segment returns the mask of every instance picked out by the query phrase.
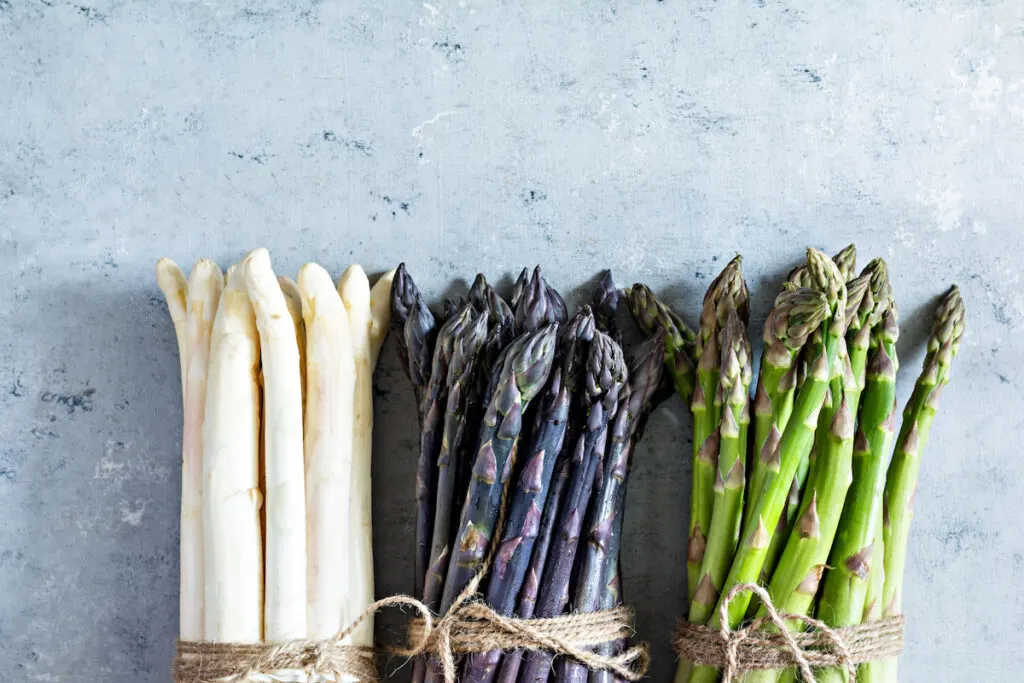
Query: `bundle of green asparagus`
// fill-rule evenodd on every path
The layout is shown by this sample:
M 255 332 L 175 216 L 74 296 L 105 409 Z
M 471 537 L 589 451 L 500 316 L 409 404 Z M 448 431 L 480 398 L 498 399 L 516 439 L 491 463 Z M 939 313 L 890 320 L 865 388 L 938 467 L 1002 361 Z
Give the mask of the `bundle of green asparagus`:
M 760 370 L 755 382 L 747 333 L 748 295 L 737 256 L 712 283 L 704 299 L 697 333 L 641 283 L 627 291 L 628 306 L 642 329 L 665 336 L 664 359 L 677 391 L 691 408 L 694 434 L 687 577 L 690 600 L 687 621 L 719 628 L 724 607 L 731 630 L 768 611 L 745 591 L 723 604 L 734 587 L 754 582 L 764 585 L 775 609 L 786 614 L 813 616 L 829 627 L 851 626 L 899 614 L 912 500 L 922 450 L 964 328 L 964 306 L 954 286 L 939 304 L 922 372 L 905 410 L 894 453 L 889 461 L 896 423 L 897 311 L 885 262 L 876 258 L 855 278 L 856 249 L 851 245 L 832 258 L 809 248 L 806 263 L 791 272 L 764 324 Z M 856 675 L 860 683 L 896 682 L 896 660 L 862 663 Z M 719 669 L 679 661 L 676 683 L 714 683 L 721 675 Z M 745 673 L 747 683 L 797 679 L 796 670 L 766 670 Z M 817 672 L 820 681 L 847 681 L 849 670 L 838 667 Z M 804 629 L 804 622 L 790 620 L 787 628 Z
M 626 485 L 634 448 L 652 408 L 662 398 L 664 335 L 655 335 L 636 350 L 628 364 L 613 323 L 619 295 L 608 273 L 602 278 L 589 305 L 581 306 L 570 319 L 563 299 L 537 269 L 521 273 L 507 303 L 480 274 L 466 297 L 446 302 L 444 317 L 433 315 L 403 264 L 396 272 L 392 289 L 392 322 L 401 360 L 418 399 L 421 441 L 417 467 L 414 587 L 416 596 L 439 614 L 445 614 L 477 573 L 486 569 L 480 596 L 499 614 L 523 618 L 552 617 L 568 612 L 594 612 L 615 608 L 620 602 L 619 556 Z M 461 664 L 461 680 L 479 683 L 547 680 L 552 674 L 552 653 L 531 650 L 472 653 Z M 591 671 L 573 659 L 558 659 L 562 680 L 611 679 L 605 671 Z M 422 656 L 414 662 L 414 683 L 439 679 L 438 664 Z M 624 643 L 601 644 L 601 653 L 611 655 L 624 648 Z
M 374 601 L 370 523 L 370 469 L 372 418 L 372 374 L 390 319 L 389 297 L 393 272 L 384 274 L 372 288 L 360 265 L 351 265 L 336 284 L 323 268 L 310 262 L 301 268 L 296 282 L 274 274 L 267 250 L 258 248 L 224 274 L 210 259 L 197 261 L 188 279 L 172 261 L 162 258 L 155 269 L 178 335 L 184 412 L 182 471 L 180 633 L 182 641 L 253 643 L 328 638 L 348 626 Z M 365 620 L 351 636 L 350 644 L 372 646 L 372 619 Z

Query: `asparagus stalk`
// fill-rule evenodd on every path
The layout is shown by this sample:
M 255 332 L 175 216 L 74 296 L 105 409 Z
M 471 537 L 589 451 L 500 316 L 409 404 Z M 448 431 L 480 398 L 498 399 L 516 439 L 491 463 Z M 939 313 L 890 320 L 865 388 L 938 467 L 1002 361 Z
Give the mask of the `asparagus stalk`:
M 694 425 L 692 482 L 689 537 L 687 559 L 688 596 L 695 595 L 706 548 L 713 507 L 713 493 L 718 454 L 714 441 L 708 438 L 717 430 L 720 417 L 720 406 L 715 406 L 720 374 L 721 329 L 729 310 L 734 308 L 745 325 L 748 315 L 749 298 L 740 267 L 741 259 L 737 255 L 714 280 L 705 294 L 696 349 L 698 380 L 691 403 Z
M 370 337 L 371 367 L 376 368 L 379 354 L 390 326 L 391 310 L 390 299 L 393 282 L 397 269 L 392 269 L 381 275 L 370 291 L 370 314 L 371 318 Z
M 286 276 L 278 276 L 278 282 L 285 299 L 289 314 L 292 319 L 298 348 L 299 360 L 299 371 L 302 409 L 304 417 L 306 406 L 306 362 L 305 358 L 306 338 L 305 328 L 302 317 L 302 310 L 301 295 L 295 281 Z
M 544 279 L 538 265 L 517 302 L 515 313 L 515 324 L 518 329 L 525 332 L 533 331 L 551 322 L 563 323 L 566 319 L 566 307 L 561 297 Z
M 557 325 L 552 324 L 521 337 L 509 348 L 498 385 L 492 395 L 482 422 L 470 488 L 462 511 L 456 553 L 449 565 L 440 610 L 446 612 L 480 567 L 487 553 L 498 514 L 505 482 L 511 474 L 521 427 L 523 409 L 543 387 L 552 366 Z
M 854 277 L 856 270 L 856 266 L 857 252 L 855 244 L 851 243 L 833 256 L 833 260 L 839 270 L 841 275 L 846 282 L 850 282 Z
M 429 378 L 437 325 L 418 288 L 402 263 L 396 270 L 393 279 L 391 291 L 391 325 L 395 330 L 396 342 L 403 368 L 412 381 L 418 405 L 422 405 L 422 395 Z
M 746 517 L 750 516 L 768 472 L 778 466 L 774 459 L 782 432 L 787 426 L 792 409 L 795 390 L 795 366 L 798 355 L 809 337 L 821 324 L 829 310 L 825 295 L 815 289 L 786 287 L 776 299 L 774 307 L 765 321 L 763 334 L 764 346 L 754 405 L 754 418 L 755 432 L 752 465 L 746 499 Z
M 559 509 L 563 500 L 570 469 L 570 458 L 564 450 L 558 456 L 534 547 L 515 612 L 518 617 L 528 619 L 533 617 L 542 576 L 549 558 L 549 549 L 554 536 Z M 500 683 L 513 683 L 517 682 L 524 652 L 518 649 L 504 655 L 497 678 Z
M 749 343 L 744 325 L 735 311 L 730 311 L 724 331 L 721 367 L 722 372 L 719 392 L 725 403 L 719 428 L 719 457 L 713 496 L 714 501 L 708 543 L 702 564 L 697 588 L 691 599 L 689 617 L 690 622 L 701 624 L 707 621 L 719 598 L 718 590 L 724 580 L 738 543 L 744 496 L 746 438 L 749 421 L 749 405 L 748 392 L 752 374 Z
M 604 270 L 601 275 L 592 296 L 591 305 L 597 320 L 598 328 L 615 338 L 620 334 L 614 321 L 620 298 L 620 292 L 615 286 L 610 270 Z
M 608 429 L 610 438 L 606 464 L 596 497 L 591 508 L 589 530 L 578 575 L 573 605 L 574 612 L 593 612 L 601 609 L 602 596 L 605 592 L 606 566 L 617 554 L 618 538 L 613 541 L 612 534 L 622 513 L 621 506 L 629 473 L 630 439 L 635 425 L 644 420 L 663 378 L 664 334 L 659 332 L 638 349 L 629 373 L 629 382 L 622 390 L 616 415 Z M 589 671 L 581 662 L 565 659 L 563 672 L 559 679 L 563 683 L 586 683 Z
M 416 526 L 416 552 L 414 558 L 415 578 L 418 582 L 417 592 L 425 587 L 427 570 L 430 564 L 436 502 L 437 460 L 442 444 L 445 411 L 447 404 L 446 380 L 456 340 L 472 322 L 474 310 L 467 302 L 455 315 L 448 318 L 438 331 L 429 378 L 423 394 L 420 411 L 423 416 L 419 457 L 417 467 Z
M 796 398 L 793 413 L 778 446 L 778 469 L 769 468 L 756 503 L 744 525 L 741 542 L 726 580 L 720 592 L 725 595 L 737 584 L 756 581 L 762 566 L 770 539 L 770 532 L 778 523 L 791 482 L 800 463 L 810 452 L 818 417 L 827 389 L 832 366 L 838 354 L 839 344 L 846 327 L 844 319 L 846 300 L 845 286 L 837 267 L 821 252 L 808 249 L 808 271 L 817 289 L 826 294 L 829 316 L 824 325 L 823 343 L 810 368 L 806 382 Z M 749 596 L 739 595 L 731 602 L 728 609 L 729 626 L 734 629 L 743 618 L 749 603 Z M 690 675 L 691 683 L 713 683 L 718 676 L 714 667 L 700 666 L 693 669 Z M 721 626 L 717 609 L 709 623 L 715 627 Z
M 657 329 L 664 330 L 666 335 L 665 350 L 665 362 L 676 390 L 688 406 L 692 398 L 696 381 L 696 370 L 694 362 L 696 335 L 675 312 L 659 300 L 645 284 L 637 283 L 625 292 L 627 304 L 642 333 L 649 336 Z
M 906 407 L 892 460 L 887 471 L 884 495 L 884 570 L 883 615 L 887 617 L 900 614 L 909 528 L 913 515 L 913 495 L 916 488 L 922 453 L 926 445 L 942 391 L 949 381 L 951 364 L 958 351 L 964 330 L 965 308 L 958 288 L 954 286 L 945 296 L 938 307 L 922 370 Z M 897 678 L 896 659 L 883 663 L 885 681 L 894 683 Z
M 187 360 L 187 340 L 186 329 L 187 307 L 187 282 L 183 273 L 178 265 L 170 259 L 161 257 L 156 266 L 156 277 L 158 285 L 164 294 L 170 316 L 175 330 L 179 355 L 180 372 L 182 385 L 182 400 L 184 405 L 186 398 Z
M 871 566 L 868 578 L 865 599 L 865 604 L 862 621 L 866 623 L 880 620 L 882 616 L 882 601 L 885 581 L 884 558 L 885 553 L 883 539 L 884 535 L 883 520 L 883 515 L 879 515 L 874 532 L 874 541 L 871 558 Z M 886 670 L 885 662 L 877 660 L 864 663 L 859 666 L 857 672 L 857 681 L 864 683 L 881 683 Z
M 262 639 L 263 614 L 263 562 L 260 516 L 262 498 L 259 485 L 260 390 L 258 385 L 260 350 L 254 313 L 245 290 L 242 267 L 230 268 L 214 320 L 210 346 L 210 358 L 203 430 L 203 462 L 204 636 L 207 641 L 257 643 Z
M 853 373 L 845 372 L 843 382 L 835 399 L 839 404 L 820 450 L 813 471 L 813 476 L 804 492 L 798 517 L 767 590 L 776 608 L 787 613 L 800 615 L 809 614 L 823 574 L 840 520 L 847 492 L 852 479 L 852 456 L 855 418 L 846 390 L 854 384 L 849 381 Z M 782 672 L 777 670 L 751 672 L 744 679 L 745 683 L 775 683 Z M 762 604 L 757 616 L 767 616 L 767 609 Z M 841 355 L 839 361 L 848 363 L 848 359 Z
M 853 455 L 853 483 L 845 505 L 830 559 L 831 570 L 827 573 L 818 616 L 831 626 L 842 627 L 861 623 L 865 609 L 869 578 L 874 570 L 873 564 L 876 547 L 881 547 L 881 538 L 876 537 L 881 518 L 881 503 L 885 480 L 885 460 L 892 442 L 896 412 L 895 378 L 897 366 L 895 345 L 898 334 L 895 308 L 890 306 L 883 319 L 883 323 L 873 331 L 871 358 L 867 373 Z M 847 677 L 846 669 L 836 668 L 822 672 L 822 681 L 836 682 L 845 681 Z
M 440 450 L 437 460 L 437 489 L 429 567 L 423 592 L 424 602 L 433 609 L 437 609 L 447 568 L 447 561 L 451 548 L 452 509 L 455 504 L 456 458 L 461 451 L 462 443 L 468 428 L 465 412 L 466 393 L 475 377 L 473 373 L 473 365 L 487 333 L 487 317 L 485 313 L 478 313 L 472 322 L 461 331 L 454 341 L 452 358 L 447 374 L 447 401 Z
M 529 281 L 529 277 L 530 273 L 528 268 L 523 268 L 513 286 L 512 292 L 509 303 L 513 309 L 517 308 L 520 299 Z
M 536 421 L 525 466 L 519 474 L 511 499 L 505 530 L 492 567 L 486 597 L 488 603 L 501 614 L 512 614 L 531 559 L 556 460 L 562 451 L 567 430 L 572 391 L 575 387 L 576 361 L 593 338 L 595 330 L 595 319 L 589 308 L 584 308 L 561 331 L 556 359 L 561 359 L 561 366 L 552 371 Z M 498 650 L 474 655 L 469 659 L 463 677 L 464 681 L 493 681 L 501 655 Z
M 212 327 L 224 282 L 223 273 L 215 263 L 206 259 L 196 262 L 191 271 L 187 287 L 185 345 L 187 375 L 184 388 L 184 423 L 182 443 L 182 498 L 180 528 L 180 637 L 187 640 L 202 640 L 204 636 L 203 530 L 202 521 L 203 466 L 202 435 Z M 168 301 L 174 296 L 177 289 L 171 289 Z
M 253 250 L 245 259 L 242 268 L 259 335 L 264 384 L 264 399 L 265 541 L 264 637 L 272 642 L 303 638 L 306 632 L 306 527 L 300 362 L 295 327 L 285 296 L 273 271 L 267 249 Z
M 356 378 L 355 360 L 352 351 L 352 336 L 344 305 L 329 274 L 320 266 L 310 263 L 300 269 L 298 279 L 307 338 L 307 405 L 304 428 L 307 549 L 307 637 L 327 638 L 347 625 L 348 612 L 346 594 L 349 579 L 348 542 L 353 455 L 353 424 Z
M 569 601 L 570 580 L 576 557 L 579 537 L 597 473 L 601 468 L 606 442 L 608 422 L 614 412 L 621 389 L 629 378 L 619 345 L 604 333 L 597 331 L 591 346 L 587 364 L 583 411 L 586 416 L 584 430 L 577 440 L 572 456 L 571 473 L 558 522 L 559 532 L 549 552 L 551 561 L 546 564 L 535 611 L 537 617 L 550 617 L 560 615 Z M 520 673 L 520 680 L 541 683 L 547 680 L 551 670 L 552 654 L 541 651 L 530 651 Z
M 369 281 L 361 266 L 353 264 L 346 269 L 338 281 L 337 290 L 348 318 L 355 371 L 353 412 L 351 489 L 347 552 L 349 564 L 348 583 L 346 594 L 347 609 L 346 620 L 353 621 L 374 599 L 373 555 L 372 550 L 371 469 L 373 417 L 373 394 L 372 385 L 374 353 L 371 342 L 372 318 Z M 373 642 L 373 615 L 363 620 L 351 637 L 351 643 L 369 647 Z

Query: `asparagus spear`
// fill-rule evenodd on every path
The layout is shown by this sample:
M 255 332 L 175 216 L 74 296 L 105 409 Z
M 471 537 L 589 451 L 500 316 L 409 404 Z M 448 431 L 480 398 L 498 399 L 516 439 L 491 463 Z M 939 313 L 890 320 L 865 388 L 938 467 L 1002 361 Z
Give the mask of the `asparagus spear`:
M 696 370 L 694 362 L 696 335 L 675 312 L 657 298 L 645 284 L 637 283 L 625 292 L 627 305 L 642 332 L 648 336 L 658 329 L 664 330 L 666 335 L 665 350 L 665 362 L 677 392 L 686 404 L 690 404 L 696 381 Z
M 828 312 L 828 303 L 824 294 L 814 289 L 786 287 L 776 299 L 774 307 L 765 322 L 763 335 L 764 345 L 755 401 L 754 415 L 755 433 L 753 448 L 753 464 L 746 499 L 746 516 L 750 514 L 755 504 L 768 471 L 778 465 L 773 460 L 782 431 L 786 428 L 792 409 L 795 390 L 795 365 L 798 355 L 809 337 L 821 324 Z
M 532 331 L 552 322 L 563 323 L 566 318 L 566 310 L 564 302 L 559 294 L 545 282 L 538 265 L 517 303 L 515 311 L 515 319 L 516 327 L 522 331 Z
M 516 606 L 516 599 L 527 573 L 556 460 L 562 450 L 567 430 L 572 391 L 576 384 L 576 359 L 581 358 L 595 331 L 594 317 L 588 308 L 583 308 L 561 331 L 556 359 L 561 358 L 562 366 L 552 371 L 536 421 L 525 467 L 519 474 L 516 487 L 513 491 L 504 534 L 491 571 L 486 598 L 488 603 L 501 614 L 511 614 Z M 493 651 L 470 657 L 462 680 L 471 681 L 493 681 L 501 652 Z
M 562 368 L 555 368 L 551 374 L 541 410 L 537 413 L 538 423 L 525 465 L 519 475 L 512 496 L 504 532 L 491 569 L 486 597 L 486 602 L 500 614 L 508 615 L 513 612 L 539 530 L 541 516 L 557 457 L 561 450 L 566 430 L 570 399 L 567 387 L 562 383 Z M 461 681 L 480 683 L 492 681 L 502 652 L 496 650 L 469 656 Z
M 509 302 L 512 308 L 515 309 L 529 281 L 529 269 L 524 267 L 520 273 L 514 284 L 511 296 Z
M 696 591 L 691 599 L 689 619 L 692 623 L 705 624 L 718 600 L 718 588 L 724 580 L 737 545 L 743 508 L 745 478 L 744 461 L 749 413 L 748 392 L 752 374 L 749 343 L 744 325 L 735 311 L 730 311 L 723 336 L 722 369 L 720 392 L 725 404 L 719 429 L 719 454 L 710 531 Z
M 204 638 L 212 641 L 258 643 L 262 637 L 263 614 L 263 554 L 259 511 L 262 504 L 259 482 L 260 391 L 258 384 L 260 353 L 255 316 L 244 287 L 243 268 L 235 266 L 228 271 L 212 329 L 203 433 L 203 474 L 204 622 Z
M 909 526 L 913 516 L 912 505 L 921 459 L 939 403 L 941 392 L 949 381 L 951 364 L 958 351 L 964 330 L 965 308 L 958 288 L 953 286 L 938 307 L 922 370 L 906 407 L 892 460 L 887 471 L 884 495 L 884 563 L 885 579 L 882 605 L 884 617 L 900 615 Z M 884 662 L 885 682 L 895 682 L 897 668 L 895 659 Z
M 453 341 L 453 350 L 451 360 L 446 376 L 446 390 L 447 396 L 443 430 L 437 464 L 435 507 L 429 566 L 423 593 L 423 601 L 434 610 L 441 597 L 443 580 L 447 570 L 447 559 L 451 546 L 452 511 L 455 496 L 456 470 L 454 459 L 459 455 L 468 426 L 465 413 L 465 395 L 475 377 L 473 373 L 473 365 L 487 333 L 487 313 L 478 313 L 471 323 L 460 331 Z
M 183 407 L 186 400 L 187 361 L 188 350 L 186 329 L 187 323 L 187 295 L 188 287 L 186 279 L 180 268 L 174 261 L 166 257 L 158 260 L 156 267 L 156 279 L 159 287 L 164 294 L 170 316 L 175 330 L 179 355 L 179 360 L 181 380 L 181 390 Z
M 694 426 L 692 483 L 689 536 L 687 558 L 688 595 L 695 595 L 706 547 L 712 512 L 715 474 L 718 455 L 714 441 L 708 439 L 718 427 L 720 411 L 714 400 L 718 390 L 720 371 L 721 330 L 729 310 L 734 309 L 745 325 L 749 314 L 749 298 L 740 267 L 741 259 L 737 255 L 714 280 L 705 294 L 696 349 L 698 382 L 691 402 Z
M 551 324 L 514 341 L 508 351 L 499 382 L 491 398 L 482 423 L 470 487 L 461 515 L 459 536 L 454 557 L 449 563 L 440 609 L 444 613 L 478 570 L 486 555 L 498 514 L 503 489 L 514 465 L 515 449 L 520 434 L 523 408 L 543 387 L 552 366 L 557 325 Z
M 436 322 L 403 262 L 395 271 L 391 292 L 391 305 L 392 311 L 391 324 L 394 329 L 401 362 L 403 368 L 412 381 L 418 405 L 422 402 L 422 394 L 428 381 L 436 331 Z
M 823 343 L 810 368 L 807 379 L 796 399 L 792 416 L 780 440 L 778 448 L 778 469 L 769 468 L 756 503 L 744 525 L 739 548 L 721 592 L 724 596 L 737 584 L 757 581 L 770 539 L 769 529 L 776 528 L 790 485 L 801 460 L 806 458 L 811 448 L 818 415 L 826 393 L 832 366 L 838 354 L 839 344 L 846 327 L 844 319 L 846 300 L 845 285 L 837 268 L 827 256 L 813 249 L 808 249 L 808 271 L 816 288 L 826 294 L 829 316 L 824 325 Z M 729 626 L 735 628 L 743 618 L 749 602 L 749 596 L 739 595 L 731 602 L 728 609 Z M 713 683 L 718 675 L 713 667 L 701 666 L 693 669 L 690 676 L 691 683 Z M 721 626 L 717 609 L 709 624 L 715 627 Z
M 851 385 L 852 373 L 846 372 L 836 398 L 839 404 L 824 441 L 820 448 L 811 479 L 804 491 L 796 523 L 786 543 L 781 559 L 768 586 L 768 592 L 776 608 L 787 613 L 801 615 L 809 613 L 819 586 L 840 520 L 847 492 L 852 479 L 852 455 L 855 417 L 846 392 Z M 778 670 L 751 672 L 744 679 L 745 683 L 774 683 L 782 673 Z M 767 616 L 767 610 L 763 605 L 756 616 Z M 848 363 L 848 359 L 840 355 L 839 361 Z
M 620 292 L 615 286 L 610 270 L 604 270 L 601 275 L 592 296 L 591 305 L 594 311 L 599 329 L 609 334 L 615 339 L 619 334 L 615 321 L 615 317 L 620 297 Z
M 570 411 L 562 449 L 558 455 L 534 548 L 519 596 L 515 612 L 520 618 L 531 618 L 535 610 L 541 578 L 544 573 L 554 532 L 570 471 L 571 453 L 580 430 L 581 393 L 578 389 L 581 378 L 581 368 L 585 368 L 595 331 L 595 318 L 589 306 L 585 305 L 580 307 L 561 334 L 563 348 L 559 352 L 561 356 L 561 379 L 570 398 Z M 524 653 L 520 649 L 506 655 L 501 663 L 498 679 L 506 683 L 512 683 L 517 680 Z
M 837 266 L 843 279 L 848 282 L 853 278 L 856 271 L 856 264 L 857 252 L 855 244 L 851 243 L 833 256 L 833 261 Z
M 605 586 L 606 566 L 617 554 L 618 539 L 612 540 L 613 531 L 622 513 L 620 504 L 624 499 L 624 493 L 629 471 L 630 441 L 635 424 L 644 420 L 663 378 L 664 333 L 659 332 L 639 347 L 629 371 L 629 381 L 620 394 L 617 413 L 609 428 L 610 439 L 606 465 L 603 469 L 603 478 L 591 508 L 589 530 L 578 575 L 573 605 L 574 612 L 593 612 L 600 609 Z M 562 683 L 586 683 L 589 671 L 581 662 L 565 659 L 563 672 L 559 679 Z
M 871 557 L 871 566 L 868 578 L 865 599 L 865 606 L 862 619 L 864 623 L 881 620 L 882 616 L 882 601 L 885 580 L 884 559 L 884 542 L 883 515 L 879 515 L 877 521 L 874 532 L 874 541 Z M 884 680 L 887 662 L 876 660 L 860 664 L 857 670 L 857 680 L 861 683 L 879 683 Z
M 302 395 L 298 345 L 294 324 L 283 293 L 275 275 L 266 249 L 256 249 L 244 260 L 243 271 L 259 334 L 264 383 L 265 483 L 265 583 L 264 638 L 273 642 L 306 637 L 306 610 L 306 525 L 304 468 Z
M 572 457 L 572 469 L 558 523 L 559 533 L 549 551 L 551 561 L 546 564 L 535 611 L 537 617 L 550 617 L 560 615 L 569 601 L 569 584 L 576 557 L 579 536 L 591 495 L 595 479 L 603 458 L 609 420 L 614 412 L 621 389 L 627 380 L 627 371 L 620 346 L 604 333 L 597 331 L 588 357 L 583 409 L 586 416 L 584 430 L 577 440 Z M 547 680 L 551 668 L 552 654 L 540 651 L 530 651 L 520 673 L 520 680 L 541 683 Z
M 186 338 L 187 371 L 182 449 L 182 497 L 180 530 L 180 637 L 189 640 L 203 640 L 204 600 L 202 501 L 203 495 L 203 433 L 212 329 L 224 282 L 223 272 L 214 262 L 204 259 L 196 262 L 189 276 L 187 293 Z
M 859 624 L 863 619 L 869 577 L 874 570 L 873 564 L 876 547 L 881 547 L 881 538 L 875 538 L 881 519 L 881 503 L 885 480 L 885 459 L 892 441 L 896 412 L 895 378 L 897 369 L 895 345 L 898 334 L 895 308 L 890 306 L 883 319 L 883 323 L 872 334 L 872 348 L 853 455 L 853 483 L 846 502 L 832 552 L 818 615 L 829 625 L 837 627 Z M 847 679 L 847 671 L 841 667 L 822 671 L 821 682 L 839 683 Z
M 416 552 L 414 558 L 414 578 L 418 582 L 417 591 L 426 586 L 426 575 L 431 559 L 431 541 L 433 536 L 437 478 L 437 459 L 443 435 L 445 408 L 447 404 L 447 388 L 446 379 L 454 348 L 455 341 L 472 322 L 474 309 L 468 303 L 442 325 L 436 340 L 429 378 L 423 394 L 420 412 L 424 416 L 421 432 L 420 450 L 417 467 L 416 528 Z

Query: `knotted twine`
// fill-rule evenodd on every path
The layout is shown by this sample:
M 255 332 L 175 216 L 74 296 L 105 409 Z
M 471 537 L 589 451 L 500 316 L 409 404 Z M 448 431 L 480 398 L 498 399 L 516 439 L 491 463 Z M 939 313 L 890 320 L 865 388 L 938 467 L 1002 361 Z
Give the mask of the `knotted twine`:
M 338 682 L 354 677 L 363 683 L 376 683 L 380 680 L 374 659 L 375 649 L 342 643 L 369 616 L 387 606 L 409 606 L 421 614 L 410 623 L 408 647 L 382 646 L 380 650 L 407 658 L 425 654 L 440 661 L 445 683 L 456 683 L 456 656 L 464 654 L 517 648 L 549 651 L 578 660 L 592 670 L 608 670 L 625 681 L 636 682 L 644 676 L 649 664 L 649 646 L 642 642 L 616 655 L 601 655 L 591 650 L 596 645 L 633 637 L 633 610 L 623 606 L 609 610 L 538 619 L 520 619 L 501 615 L 475 597 L 482 581 L 490 567 L 499 543 L 491 543 L 484 561 L 443 617 L 436 621 L 429 608 L 419 600 L 405 595 L 396 595 L 376 601 L 364 610 L 352 624 L 327 641 L 302 639 L 280 643 L 248 644 L 180 641 L 172 670 L 173 683 L 224 683 L 248 681 L 255 675 L 290 670 L 302 671 L 310 682 L 328 676 Z M 504 527 L 511 476 L 503 484 L 493 538 L 500 539 Z
M 778 612 L 766 590 L 755 584 L 745 583 L 733 587 L 719 606 L 720 628 L 678 621 L 674 642 L 675 651 L 685 660 L 724 670 L 723 683 L 729 683 L 745 672 L 758 670 L 798 668 L 804 681 L 814 683 L 812 668 L 846 668 L 851 683 L 856 681 L 856 664 L 898 657 L 903 648 L 904 617 L 898 616 L 853 626 L 833 628 L 813 617 Z M 748 592 L 758 595 L 768 615 L 758 618 L 743 628 L 733 630 L 728 627 L 728 606 L 739 594 Z M 797 620 L 811 630 L 801 632 L 789 631 L 786 620 Z M 767 624 L 774 625 L 778 632 L 760 630 Z

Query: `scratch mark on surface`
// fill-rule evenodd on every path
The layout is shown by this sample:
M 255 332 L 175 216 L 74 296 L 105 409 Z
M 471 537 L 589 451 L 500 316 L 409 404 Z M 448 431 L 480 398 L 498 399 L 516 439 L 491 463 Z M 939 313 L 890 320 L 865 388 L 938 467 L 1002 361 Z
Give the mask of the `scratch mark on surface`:
M 455 110 L 448 110 L 439 112 L 430 119 L 423 122 L 411 130 L 411 135 L 419 140 L 423 140 L 423 129 L 427 126 L 433 125 L 442 119 L 445 118 L 457 115 L 459 112 Z

